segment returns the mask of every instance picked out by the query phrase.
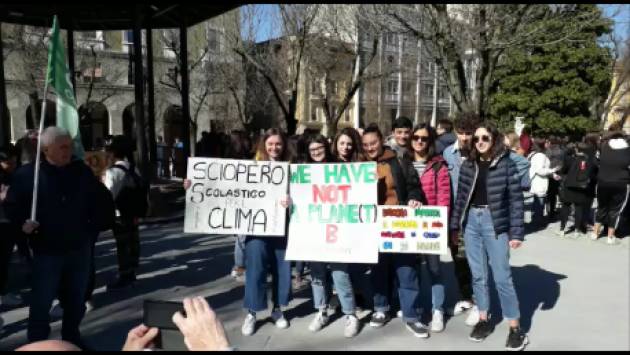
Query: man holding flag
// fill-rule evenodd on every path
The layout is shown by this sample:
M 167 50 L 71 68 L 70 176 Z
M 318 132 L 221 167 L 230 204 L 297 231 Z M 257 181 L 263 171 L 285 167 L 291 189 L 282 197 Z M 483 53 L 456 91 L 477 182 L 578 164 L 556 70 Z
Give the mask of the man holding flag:
M 56 16 L 49 47 L 48 64 L 44 94 L 49 83 L 57 94 L 57 127 L 43 128 L 43 117 L 41 118 L 38 148 L 43 154 L 38 154 L 35 163 L 25 165 L 15 172 L 15 183 L 11 185 L 4 203 L 10 220 L 21 227 L 29 237 L 34 256 L 28 327 L 28 341 L 32 342 L 47 339 L 50 332 L 50 320 L 49 311 L 54 299 L 59 295 L 64 310 L 62 328 L 62 339 L 81 346 L 79 326 L 85 312 L 85 297 L 91 261 L 91 242 L 98 233 L 100 220 L 98 182 L 91 170 L 80 158 L 83 154 L 79 134 L 78 118 L 74 96 L 65 59 L 65 55 Z

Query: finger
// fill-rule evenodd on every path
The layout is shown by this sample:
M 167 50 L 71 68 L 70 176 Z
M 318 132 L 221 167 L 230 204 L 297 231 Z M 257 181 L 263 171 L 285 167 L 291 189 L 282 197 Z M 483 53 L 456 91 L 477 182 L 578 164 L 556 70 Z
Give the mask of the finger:
M 184 325 L 185 319 L 181 313 L 181 312 L 178 311 L 173 314 L 172 319 L 173 323 L 177 326 L 179 330 L 183 332 Z
M 191 316 L 196 313 L 196 311 L 193 305 L 192 299 L 190 298 L 184 298 L 183 303 L 187 318 Z
M 203 311 L 206 312 L 215 314 L 214 313 L 214 312 L 210 306 L 209 305 L 205 298 L 201 297 L 199 297 L 201 306 Z
M 141 342 L 142 340 L 143 347 L 148 347 L 148 346 L 158 334 L 159 330 L 159 329 L 154 327 L 149 329 L 148 330 L 141 338 Z
M 199 299 L 201 297 L 193 297 L 191 300 L 191 302 L 192 306 L 195 311 L 196 314 L 201 314 L 203 311 L 203 307 Z
M 142 337 L 146 332 L 148 328 L 148 327 L 143 324 L 140 324 L 131 330 L 130 332 L 139 337 Z

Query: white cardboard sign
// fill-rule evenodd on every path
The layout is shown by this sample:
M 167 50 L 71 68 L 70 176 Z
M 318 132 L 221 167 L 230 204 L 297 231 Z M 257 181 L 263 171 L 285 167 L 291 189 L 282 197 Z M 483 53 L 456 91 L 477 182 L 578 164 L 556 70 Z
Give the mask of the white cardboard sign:
M 280 199 L 286 196 L 289 177 L 288 163 L 281 162 L 205 158 L 188 158 L 187 178 L 193 183 L 186 193 L 186 206 L 184 228 L 185 233 L 231 234 L 269 236 L 285 236 L 286 209 L 279 204 Z

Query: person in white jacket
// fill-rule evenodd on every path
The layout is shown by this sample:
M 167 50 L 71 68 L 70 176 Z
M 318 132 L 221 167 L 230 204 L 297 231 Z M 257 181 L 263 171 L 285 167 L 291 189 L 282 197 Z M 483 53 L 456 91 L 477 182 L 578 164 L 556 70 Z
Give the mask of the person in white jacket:
M 556 173 L 557 168 L 551 168 L 551 163 L 549 158 L 544 153 L 544 140 L 538 138 L 534 139 L 532 152 L 528 155 L 528 159 L 530 162 L 530 167 L 529 174 L 531 182 L 530 192 L 533 196 L 532 215 L 532 226 L 540 226 L 544 225 L 544 217 L 545 199 L 547 194 L 549 183 L 549 178 L 560 179 L 560 178 Z

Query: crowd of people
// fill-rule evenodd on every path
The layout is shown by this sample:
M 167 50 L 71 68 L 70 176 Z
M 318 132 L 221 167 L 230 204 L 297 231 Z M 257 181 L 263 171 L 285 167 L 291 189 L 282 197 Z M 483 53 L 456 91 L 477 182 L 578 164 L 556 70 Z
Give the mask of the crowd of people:
M 470 341 L 481 342 L 494 331 L 490 318 L 489 271 L 490 266 L 504 319 L 508 321 L 507 350 L 522 350 L 529 340 L 520 326 L 519 304 L 510 267 L 509 250 L 522 247 L 525 234 L 542 228 L 559 217 L 559 237 L 569 236 L 568 221 L 573 211 L 575 235 L 597 239 L 606 227 L 607 243 L 616 244 L 630 195 L 630 146 L 620 127 L 613 126 L 602 134 L 590 134 L 575 143 L 555 137 L 531 137 L 529 130 L 501 133 L 495 125 L 468 113 L 453 121 L 439 120 L 436 129 L 424 122 L 414 127 L 410 118 L 400 117 L 393 122 L 391 135 L 387 138 L 375 123 L 363 129 L 343 128 L 331 139 L 311 131 L 288 137 L 279 129 L 270 129 L 255 141 L 239 130 L 222 136 L 220 145 L 209 145 L 212 137 L 204 136 L 197 149 L 200 156 L 315 164 L 371 161 L 377 163 L 378 205 L 445 206 L 450 213 L 448 242 L 460 296 L 450 315 L 468 314 L 464 322 L 471 327 Z M 134 283 L 140 259 L 139 220 L 146 210 L 147 184 L 134 166 L 133 145 L 125 136 L 115 136 L 105 142 L 106 150 L 114 159 L 101 180 L 80 160 L 73 159 L 70 135 L 62 129 L 49 126 L 39 137 L 28 134 L 17 147 L 0 151 L 0 229 L 2 236 L 0 287 L 2 303 L 13 307 L 23 301 L 8 292 L 7 276 L 10 257 L 16 244 L 20 255 L 33 269 L 27 337 L 30 343 L 46 340 L 50 332 L 50 307 L 57 298 L 63 310 L 62 339 L 82 347 L 79 327 L 94 288 L 94 247 L 100 231 L 113 230 L 117 246 L 119 278 L 107 287 L 112 291 Z M 307 261 L 295 263 L 296 278 L 303 278 L 308 264 L 315 313 L 307 329 L 315 333 L 329 325 L 333 289 L 342 308 L 345 337 L 355 337 L 361 329 L 357 309 L 373 309 L 368 325 L 378 329 L 397 316 L 414 337 L 426 338 L 445 329 L 445 269 L 438 255 L 381 253 L 377 264 L 326 263 Z M 291 326 L 285 312 L 293 296 L 292 263 L 285 259 L 287 238 L 269 238 L 261 236 L 236 236 L 232 276 L 244 278 L 246 315 L 241 329 L 245 336 L 255 335 L 258 315 L 268 309 L 267 276 L 272 275 L 271 318 L 278 329 Z M 31 219 L 36 152 L 31 145 L 41 139 L 42 159 L 35 221 Z M 420 282 L 431 284 L 431 315 L 429 325 L 421 322 Z M 129 334 L 144 339 L 155 332 L 141 325 Z M 531 200 L 531 223 L 524 222 L 527 200 Z M 290 194 L 277 202 L 289 212 Z M 420 265 L 425 265 L 430 279 L 421 281 Z

